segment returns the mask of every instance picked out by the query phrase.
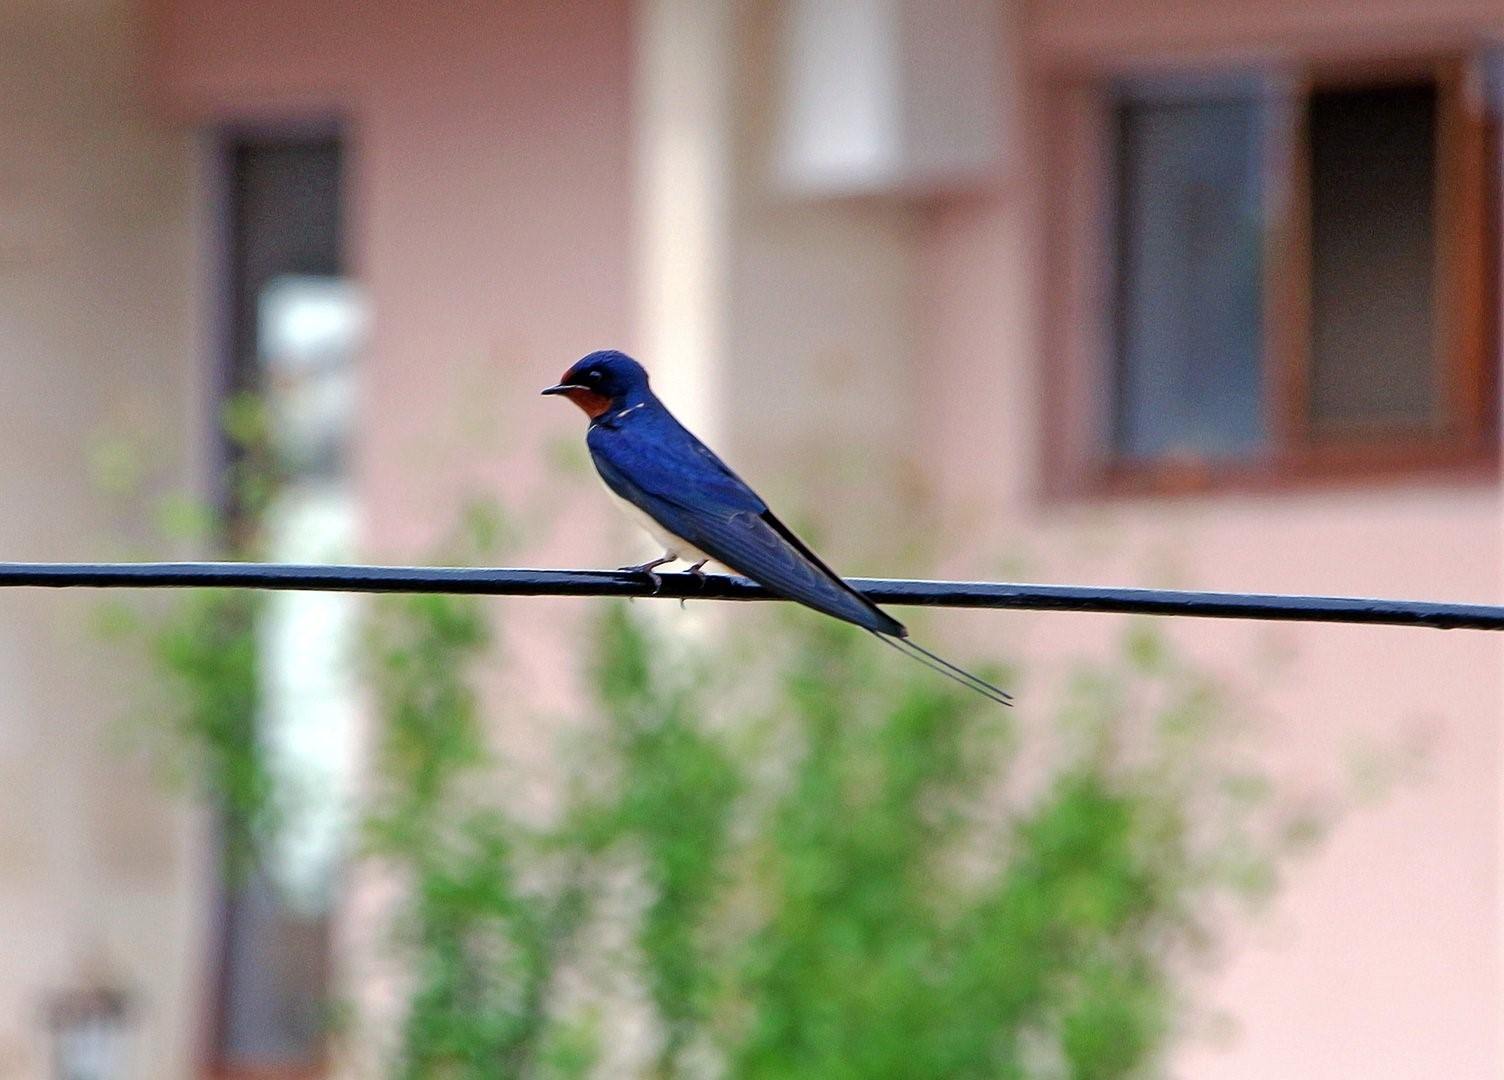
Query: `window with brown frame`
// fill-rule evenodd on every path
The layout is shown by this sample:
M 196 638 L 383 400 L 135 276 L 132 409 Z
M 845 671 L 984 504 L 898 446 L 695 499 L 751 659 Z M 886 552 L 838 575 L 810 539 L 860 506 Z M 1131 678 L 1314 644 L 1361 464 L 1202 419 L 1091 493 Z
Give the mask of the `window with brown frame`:
M 1093 365 L 1109 408 L 1085 424 L 1100 435 L 1080 457 L 1086 486 L 1129 491 L 1177 490 L 1490 464 L 1495 459 L 1493 359 L 1498 300 L 1495 288 L 1495 160 L 1470 64 L 1449 61 L 1229 77 L 1126 80 L 1097 93 L 1096 157 L 1107 177 L 1093 199 L 1109 212 L 1086 215 L 1096 235 L 1086 246 L 1106 268 L 1091 308 L 1103 314 L 1101 332 L 1075 341 L 1105 355 Z

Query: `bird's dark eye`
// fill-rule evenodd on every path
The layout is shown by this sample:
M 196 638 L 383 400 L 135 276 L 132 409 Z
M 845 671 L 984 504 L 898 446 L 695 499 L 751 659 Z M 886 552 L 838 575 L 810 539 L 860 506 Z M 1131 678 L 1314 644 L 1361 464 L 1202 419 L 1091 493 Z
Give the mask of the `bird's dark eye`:
M 587 379 L 592 383 L 599 383 L 602 377 L 602 373 L 596 369 L 587 373 Z

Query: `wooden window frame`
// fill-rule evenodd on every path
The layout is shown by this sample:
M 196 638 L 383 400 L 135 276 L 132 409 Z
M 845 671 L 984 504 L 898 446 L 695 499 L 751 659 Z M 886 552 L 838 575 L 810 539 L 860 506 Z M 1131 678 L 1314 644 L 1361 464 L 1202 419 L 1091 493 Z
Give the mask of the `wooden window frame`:
M 1271 116 L 1264 160 L 1271 165 L 1265 196 L 1264 394 L 1269 445 L 1265 453 L 1242 461 L 1183 458 L 1132 461 L 1117 458 L 1113 443 L 1115 367 L 1114 108 L 1124 72 L 1056 80 L 1045 104 L 1046 235 L 1045 349 L 1048 360 L 1044 415 L 1045 493 L 1055 497 L 1161 495 L 1248 490 L 1281 490 L 1413 480 L 1494 481 L 1499 471 L 1497 388 L 1499 220 L 1497 131 L 1486 108 L 1483 58 L 1453 50 L 1398 58 L 1247 64 L 1241 70 L 1268 81 Z M 1436 364 L 1444 419 L 1437 431 L 1408 433 L 1376 429 L 1372 435 L 1317 435 L 1309 424 L 1311 237 L 1305 103 L 1314 89 L 1346 85 L 1394 85 L 1432 79 L 1438 91 L 1436 244 Z M 1211 70 L 1205 81 L 1215 87 L 1219 75 Z

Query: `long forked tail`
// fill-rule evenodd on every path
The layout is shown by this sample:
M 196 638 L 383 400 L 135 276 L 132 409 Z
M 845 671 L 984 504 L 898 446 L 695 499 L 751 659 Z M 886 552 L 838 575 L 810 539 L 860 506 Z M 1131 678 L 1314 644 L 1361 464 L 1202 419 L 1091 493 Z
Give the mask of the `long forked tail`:
M 873 635 L 903 655 L 920 663 L 932 670 L 1000 705 L 1010 706 L 1014 703 L 1010 694 L 991 683 L 943 658 L 908 639 L 891 636 L 872 630 Z

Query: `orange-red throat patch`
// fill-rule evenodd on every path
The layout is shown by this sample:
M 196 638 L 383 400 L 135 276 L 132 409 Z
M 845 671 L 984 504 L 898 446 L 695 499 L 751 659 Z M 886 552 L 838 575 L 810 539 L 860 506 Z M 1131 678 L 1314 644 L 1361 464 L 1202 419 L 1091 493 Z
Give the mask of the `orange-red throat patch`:
M 609 410 L 611 406 L 611 398 L 583 387 L 571 387 L 563 391 L 563 395 L 575 404 L 592 419 L 599 417 Z

